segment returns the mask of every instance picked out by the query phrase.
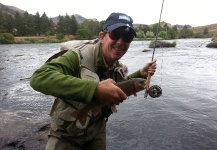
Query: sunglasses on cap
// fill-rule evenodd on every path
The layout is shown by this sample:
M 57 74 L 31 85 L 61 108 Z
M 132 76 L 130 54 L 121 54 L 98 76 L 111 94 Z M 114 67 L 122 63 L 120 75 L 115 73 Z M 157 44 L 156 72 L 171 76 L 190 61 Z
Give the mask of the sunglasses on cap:
M 134 35 L 130 32 L 122 32 L 119 30 L 115 30 L 111 31 L 102 31 L 108 33 L 110 38 L 111 39 L 116 41 L 122 37 L 122 39 L 124 43 L 128 43 L 132 42 L 132 41 L 134 37 Z

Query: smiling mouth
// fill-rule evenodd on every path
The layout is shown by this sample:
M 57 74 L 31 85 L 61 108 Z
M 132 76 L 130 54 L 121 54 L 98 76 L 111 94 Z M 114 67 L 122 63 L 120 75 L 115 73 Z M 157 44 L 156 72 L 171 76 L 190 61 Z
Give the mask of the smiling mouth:
M 123 51 L 125 49 L 114 47 L 115 50 L 119 51 Z

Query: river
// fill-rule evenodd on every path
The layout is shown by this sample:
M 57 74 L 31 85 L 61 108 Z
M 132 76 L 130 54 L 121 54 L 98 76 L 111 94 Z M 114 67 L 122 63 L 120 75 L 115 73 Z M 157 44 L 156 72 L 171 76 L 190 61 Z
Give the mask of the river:
M 118 112 L 111 115 L 107 123 L 107 150 L 205 150 L 213 150 L 217 149 L 217 55 L 217 49 L 204 47 L 211 39 L 178 39 L 176 48 L 156 48 L 154 58 L 157 59 L 157 71 L 151 79 L 151 85 L 159 85 L 162 89 L 163 93 L 161 97 L 157 98 L 153 98 L 149 97 L 145 99 L 143 91 L 139 92 L 136 97 L 130 96 L 125 102 L 118 106 Z M 51 121 L 48 114 L 52 101 L 52 97 L 44 95 L 33 90 L 29 84 L 29 78 L 34 71 L 40 66 L 56 51 L 61 47 L 59 42 L 54 44 L 20 44 L 0 45 L 0 124 L 0 149 L 5 150 L 15 149 L 36 150 L 43 150 L 46 144 L 47 136 L 41 130 Z M 141 52 L 148 48 L 150 41 L 133 41 L 130 48 L 126 54 L 120 61 L 127 65 L 130 73 L 139 69 L 142 65 L 151 60 L 153 51 Z

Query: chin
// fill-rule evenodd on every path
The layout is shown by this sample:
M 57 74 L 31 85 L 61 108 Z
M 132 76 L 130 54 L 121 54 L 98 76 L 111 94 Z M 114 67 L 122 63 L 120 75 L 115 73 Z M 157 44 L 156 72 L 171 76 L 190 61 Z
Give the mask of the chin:
M 114 56 L 113 59 L 114 60 L 116 61 L 120 59 L 122 56 Z

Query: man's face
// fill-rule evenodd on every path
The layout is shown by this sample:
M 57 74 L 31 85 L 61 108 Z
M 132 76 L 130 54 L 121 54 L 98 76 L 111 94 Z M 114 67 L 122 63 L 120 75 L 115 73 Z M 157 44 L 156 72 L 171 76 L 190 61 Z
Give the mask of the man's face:
M 119 60 L 127 51 L 134 36 L 133 35 L 131 31 L 127 30 L 126 31 L 126 27 L 120 27 L 110 32 L 100 32 L 100 40 L 102 44 L 102 49 L 104 57 L 108 65 L 112 65 L 115 61 Z

